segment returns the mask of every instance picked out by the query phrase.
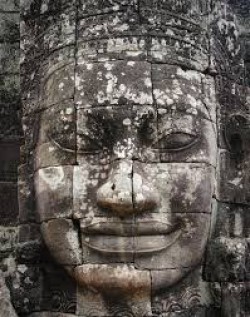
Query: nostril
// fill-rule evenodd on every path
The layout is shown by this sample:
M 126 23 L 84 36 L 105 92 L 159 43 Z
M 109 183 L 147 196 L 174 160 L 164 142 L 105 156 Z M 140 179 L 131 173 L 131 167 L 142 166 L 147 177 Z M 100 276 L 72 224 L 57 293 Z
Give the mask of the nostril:
M 115 190 L 116 187 L 114 183 L 111 188 L 113 190 Z

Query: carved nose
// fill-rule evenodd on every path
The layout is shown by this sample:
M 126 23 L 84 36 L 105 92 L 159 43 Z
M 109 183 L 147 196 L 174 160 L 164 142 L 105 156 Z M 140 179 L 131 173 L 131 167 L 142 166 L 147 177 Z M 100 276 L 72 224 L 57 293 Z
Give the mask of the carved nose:
M 106 183 L 99 188 L 97 192 L 97 204 L 101 207 L 110 210 L 114 213 L 120 217 L 126 217 L 138 212 L 142 212 L 147 210 L 152 209 L 157 205 L 157 200 L 156 196 L 150 187 L 143 185 L 143 177 L 138 174 L 133 175 L 133 161 L 119 161 L 115 163 L 115 164 Z

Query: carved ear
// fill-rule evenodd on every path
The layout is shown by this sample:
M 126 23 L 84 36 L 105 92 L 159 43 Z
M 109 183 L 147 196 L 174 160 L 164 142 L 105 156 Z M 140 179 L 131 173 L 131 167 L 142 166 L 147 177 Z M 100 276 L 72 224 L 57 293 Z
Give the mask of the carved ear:
M 245 153 L 246 150 L 250 150 L 247 147 L 248 139 L 250 139 L 250 121 L 249 117 L 243 114 L 239 113 L 231 116 L 227 119 L 225 126 L 224 135 L 226 143 L 227 146 L 230 152 L 233 156 L 237 157 L 237 159 L 242 158 Z

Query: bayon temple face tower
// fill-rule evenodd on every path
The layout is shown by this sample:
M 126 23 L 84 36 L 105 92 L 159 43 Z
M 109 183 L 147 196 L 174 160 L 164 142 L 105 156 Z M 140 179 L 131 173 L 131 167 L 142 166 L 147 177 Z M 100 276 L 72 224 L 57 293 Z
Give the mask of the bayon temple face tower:
M 250 5 L 247 1 L 199 0 L 22 0 L 20 6 L 6 10 L 5 14 L 20 14 L 20 80 L 18 116 L 16 122 L 21 153 L 18 171 L 18 221 L 3 224 L 4 231 L 12 228 L 13 243 L 2 257 L 3 280 L 6 284 L 5 291 L 9 298 L 6 316 L 44 317 L 228 317 L 247 316 L 250 312 L 249 292 L 250 194 L 250 146 L 249 87 Z

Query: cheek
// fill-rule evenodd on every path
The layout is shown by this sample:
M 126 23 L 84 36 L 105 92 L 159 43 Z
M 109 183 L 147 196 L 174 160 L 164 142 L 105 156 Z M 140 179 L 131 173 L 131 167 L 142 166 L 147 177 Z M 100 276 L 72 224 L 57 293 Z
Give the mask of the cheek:
M 211 201 L 214 189 L 213 190 L 214 178 L 214 169 L 203 164 L 189 163 L 178 164 L 174 163 L 163 163 L 158 166 L 157 172 L 154 178 L 154 185 L 160 197 L 160 201 L 161 201 L 158 212 L 167 213 L 211 213 Z
M 54 167 L 44 168 L 37 171 L 35 175 L 35 185 L 36 193 L 37 211 L 41 221 L 46 221 L 51 219 L 68 218 L 72 216 L 73 208 L 73 166 L 60 166 Z

